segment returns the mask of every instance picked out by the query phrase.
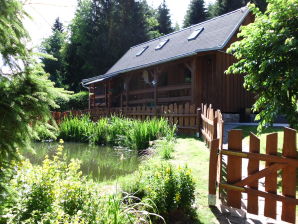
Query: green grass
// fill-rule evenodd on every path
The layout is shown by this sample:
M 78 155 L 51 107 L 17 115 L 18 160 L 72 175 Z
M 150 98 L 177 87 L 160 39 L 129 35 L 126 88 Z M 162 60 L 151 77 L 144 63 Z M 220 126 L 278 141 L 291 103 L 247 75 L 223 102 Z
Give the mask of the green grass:
M 277 133 L 278 135 L 278 154 L 282 153 L 283 142 L 284 134 L 283 132 L 284 128 L 280 127 L 269 127 L 262 133 L 257 135 L 260 139 L 260 152 L 265 154 L 266 150 L 266 136 L 271 133 Z M 248 146 L 249 142 L 249 138 L 250 132 L 257 133 L 257 127 L 255 126 L 240 126 L 235 129 L 239 129 L 243 130 L 243 136 L 244 138 L 243 140 Z M 279 171 L 278 182 L 278 192 L 281 193 L 282 191 L 282 186 L 281 182 L 282 182 L 280 173 Z M 296 171 L 296 198 L 298 198 L 298 168 Z M 298 132 L 296 135 L 297 143 L 296 148 L 298 148 Z M 296 214 L 298 220 L 298 206 L 296 206 Z M 264 165 L 264 161 L 260 163 Z
M 257 135 L 260 139 L 260 149 L 261 153 L 265 153 L 266 145 L 266 136 L 271 133 L 278 133 L 278 152 L 281 153 L 282 151 L 283 143 L 283 139 L 284 135 L 283 132 L 284 128 L 280 127 L 269 127 L 262 133 Z M 234 129 L 239 129 L 243 130 L 243 135 L 245 144 L 249 144 L 249 138 L 250 132 L 253 132 L 255 135 L 257 132 L 257 127 L 255 126 L 240 126 Z M 298 132 L 296 138 L 298 139 Z M 297 149 L 298 147 L 298 140 L 297 142 Z
M 192 170 L 192 174 L 196 183 L 196 202 L 197 212 L 199 223 L 218 223 L 216 218 L 210 209 L 208 205 L 208 181 L 209 159 L 209 154 L 210 152 L 203 141 L 193 138 L 178 138 L 176 144 L 174 148 L 173 159 L 169 161 L 178 166 L 182 166 L 186 165 Z

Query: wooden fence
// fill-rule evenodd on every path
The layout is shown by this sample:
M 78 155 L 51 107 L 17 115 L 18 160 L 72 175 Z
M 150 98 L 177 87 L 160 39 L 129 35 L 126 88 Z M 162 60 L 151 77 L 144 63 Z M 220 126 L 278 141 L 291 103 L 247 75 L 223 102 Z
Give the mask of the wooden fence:
M 87 110 L 74 111 L 60 112 L 52 112 L 53 116 L 57 123 L 60 123 L 65 117 L 72 116 L 80 116 L 83 114 L 90 114 L 91 118 L 95 121 L 102 117 L 113 115 L 119 115 L 130 118 L 143 120 L 152 118 L 157 117 L 163 117 L 168 119 L 169 123 L 173 125 L 176 124 L 179 131 L 186 134 L 196 134 L 199 130 L 199 121 L 200 123 L 199 111 L 195 106 L 188 103 L 183 104 L 171 104 L 167 106 L 152 107 L 142 106 L 133 107 L 113 108 L 99 108 Z
M 209 176 L 209 191 L 210 205 L 214 205 L 217 186 L 227 191 L 226 201 L 228 206 L 241 209 L 241 193 L 247 193 L 247 212 L 258 215 L 259 209 L 259 202 L 258 197 L 265 197 L 264 216 L 276 219 L 277 213 L 277 201 L 282 201 L 282 206 L 281 219 L 291 223 L 295 223 L 296 213 L 296 207 L 298 203 L 296 196 L 297 173 L 296 169 L 298 168 L 296 131 L 289 128 L 285 128 L 284 133 L 282 156 L 278 152 L 278 138 L 277 133 L 269 134 L 266 140 L 266 150 L 265 154 L 260 153 L 260 139 L 252 133 L 250 135 L 249 148 L 249 152 L 243 152 L 242 143 L 242 130 L 230 130 L 228 137 L 228 149 L 223 149 L 219 150 L 219 139 L 212 140 L 210 153 Z M 227 155 L 226 178 L 226 182 L 221 181 L 217 184 L 217 173 L 218 152 L 220 156 Z M 242 159 L 248 159 L 247 173 L 247 177 L 242 178 L 243 170 Z M 277 194 L 277 189 L 280 184 L 278 181 L 278 170 L 282 170 L 281 179 L 282 194 Z M 265 178 L 265 187 L 264 191 L 260 190 L 259 179 Z M 260 170 L 260 161 L 265 161 L 265 168 Z
M 201 107 L 201 111 L 202 127 L 201 132 L 204 139 L 208 146 L 210 147 L 211 143 L 211 141 L 218 138 L 219 139 L 219 143 L 220 149 L 222 149 L 223 141 L 224 122 L 222 116 L 221 111 L 219 110 L 214 110 L 211 105 L 207 106 L 207 104 L 202 104 Z

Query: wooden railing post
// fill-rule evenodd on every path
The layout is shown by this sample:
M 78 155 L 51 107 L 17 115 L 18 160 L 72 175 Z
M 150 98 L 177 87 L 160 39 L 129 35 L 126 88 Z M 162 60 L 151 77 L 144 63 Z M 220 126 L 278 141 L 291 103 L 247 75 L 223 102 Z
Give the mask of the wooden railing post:
M 202 134 L 201 131 L 201 127 L 202 129 L 201 124 L 202 126 L 201 118 L 201 114 L 202 110 L 199 108 L 197 108 L 197 119 L 196 117 L 197 121 L 197 128 L 196 132 L 197 130 L 196 136 L 199 137 L 200 137 L 200 134 Z
M 215 206 L 216 204 L 216 197 L 217 179 L 218 159 L 218 155 L 219 139 L 215 139 L 211 141 L 210 153 L 209 172 L 209 186 L 208 191 L 209 189 L 208 200 L 208 205 L 211 206 Z

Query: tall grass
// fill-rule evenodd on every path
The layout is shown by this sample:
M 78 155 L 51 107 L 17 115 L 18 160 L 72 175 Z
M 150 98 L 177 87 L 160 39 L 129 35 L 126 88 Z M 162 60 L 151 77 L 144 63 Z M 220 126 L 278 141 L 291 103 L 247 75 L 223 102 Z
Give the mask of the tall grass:
M 170 126 L 166 120 L 162 118 L 142 121 L 119 117 L 114 116 L 110 118 L 102 118 L 96 122 L 92 122 L 88 116 L 85 115 L 81 117 L 66 118 L 60 125 L 60 130 L 59 137 L 67 141 L 82 142 L 88 142 L 92 144 L 104 145 L 108 145 L 128 147 L 132 149 L 141 150 L 149 147 L 150 142 L 163 137 L 169 140 L 173 138 L 176 130 L 176 126 Z

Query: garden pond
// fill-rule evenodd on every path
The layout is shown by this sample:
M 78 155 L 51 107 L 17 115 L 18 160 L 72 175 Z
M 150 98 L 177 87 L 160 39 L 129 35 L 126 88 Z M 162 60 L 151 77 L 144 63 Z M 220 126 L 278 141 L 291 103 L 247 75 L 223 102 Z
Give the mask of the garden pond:
M 83 143 L 75 143 L 65 142 L 63 151 L 66 155 L 67 160 L 75 159 L 79 159 L 81 162 L 81 169 L 83 174 L 91 178 L 96 181 L 104 181 L 117 179 L 118 177 L 129 174 L 137 170 L 140 162 L 140 158 L 135 150 L 131 150 L 120 148 L 116 148 L 104 146 L 90 145 Z M 51 158 L 55 153 L 58 146 L 58 142 L 43 142 L 39 143 L 33 143 L 34 152 L 28 150 L 21 152 L 24 157 L 29 159 L 32 164 L 41 164 L 47 154 Z

